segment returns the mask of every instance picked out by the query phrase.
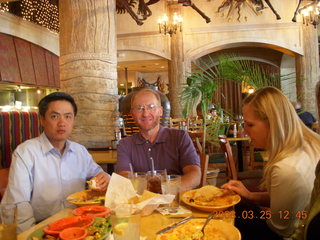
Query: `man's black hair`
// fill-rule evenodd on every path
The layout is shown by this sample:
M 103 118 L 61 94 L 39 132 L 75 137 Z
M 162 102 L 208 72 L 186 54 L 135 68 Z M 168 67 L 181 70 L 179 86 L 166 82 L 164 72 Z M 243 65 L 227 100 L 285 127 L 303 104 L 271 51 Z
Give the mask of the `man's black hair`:
M 72 105 L 74 112 L 75 117 L 77 113 L 77 106 L 72 96 L 64 92 L 54 92 L 50 94 L 41 99 L 38 105 L 40 115 L 43 116 L 45 116 L 45 114 L 48 109 L 49 104 L 54 101 L 65 101 L 69 102 Z

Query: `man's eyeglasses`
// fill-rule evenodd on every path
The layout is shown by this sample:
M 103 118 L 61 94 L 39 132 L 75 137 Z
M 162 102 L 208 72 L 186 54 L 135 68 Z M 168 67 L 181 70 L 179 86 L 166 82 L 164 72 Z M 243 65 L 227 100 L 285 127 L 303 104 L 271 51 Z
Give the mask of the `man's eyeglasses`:
M 149 104 L 147 105 L 143 105 L 145 106 L 139 105 L 134 107 L 133 109 L 136 111 L 141 113 L 142 112 L 145 110 L 149 111 L 147 112 L 151 112 L 156 111 L 154 110 L 158 107 L 154 104 Z

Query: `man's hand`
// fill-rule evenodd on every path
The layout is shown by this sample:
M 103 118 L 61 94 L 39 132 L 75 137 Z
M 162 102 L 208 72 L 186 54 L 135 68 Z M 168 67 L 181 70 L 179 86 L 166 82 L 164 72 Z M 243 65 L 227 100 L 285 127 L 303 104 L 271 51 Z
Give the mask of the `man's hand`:
M 96 178 L 96 183 L 99 188 L 100 191 L 105 191 L 107 188 L 110 178 L 105 172 L 101 172 L 95 176 Z

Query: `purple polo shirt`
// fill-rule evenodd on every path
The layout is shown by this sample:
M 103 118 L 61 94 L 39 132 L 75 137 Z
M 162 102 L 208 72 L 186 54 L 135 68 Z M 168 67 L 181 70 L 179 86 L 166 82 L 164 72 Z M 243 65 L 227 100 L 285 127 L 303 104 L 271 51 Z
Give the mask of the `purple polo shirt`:
M 151 170 L 152 167 L 150 158 L 152 157 L 154 161 L 154 166 L 156 170 L 162 170 L 167 169 L 168 174 L 176 174 L 183 175 L 182 169 L 188 165 L 196 165 L 200 166 L 200 161 L 192 141 L 190 137 L 186 131 L 160 127 L 159 132 L 153 144 L 144 138 L 140 133 L 135 134 L 132 136 L 124 138 L 119 142 L 117 149 L 117 162 L 116 171 L 130 171 L 129 163 L 131 163 L 135 172 L 145 172 Z

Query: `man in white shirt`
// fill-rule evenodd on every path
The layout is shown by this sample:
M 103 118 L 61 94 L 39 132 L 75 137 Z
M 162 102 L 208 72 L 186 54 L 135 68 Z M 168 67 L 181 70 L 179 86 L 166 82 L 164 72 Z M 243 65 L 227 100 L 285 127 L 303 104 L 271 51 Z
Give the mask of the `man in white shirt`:
M 9 177 L 9 183 L 1 203 L 10 203 L 17 204 L 18 208 L 18 232 L 24 231 L 31 227 L 38 222 L 54 214 L 64 208 L 69 207 L 66 197 L 72 193 L 84 190 L 85 186 L 86 180 L 96 177 L 97 186 L 102 190 L 106 190 L 110 176 L 104 172 L 102 168 L 93 161 L 92 157 L 88 152 L 85 147 L 68 139 L 72 131 L 75 117 L 77 113 L 77 107 L 73 98 L 68 94 L 61 92 L 55 92 L 46 96 L 40 101 L 39 106 L 40 121 L 44 131 L 40 136 L 26 141 L 18 146 L 13 154 Z

